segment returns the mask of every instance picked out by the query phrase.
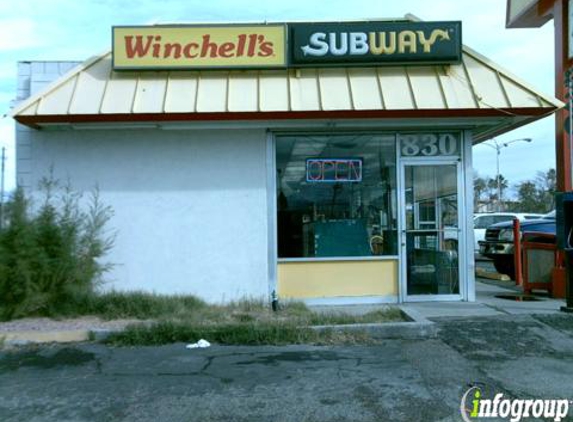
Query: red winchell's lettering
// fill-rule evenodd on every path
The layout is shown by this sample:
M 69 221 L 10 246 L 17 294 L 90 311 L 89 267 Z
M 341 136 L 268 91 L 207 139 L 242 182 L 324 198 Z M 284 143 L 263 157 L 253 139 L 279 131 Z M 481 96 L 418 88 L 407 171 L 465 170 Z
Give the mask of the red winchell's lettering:
M 211 34 L 204 34 L 197 43 L 193 41 L 185 44 L 174 42 L 163 42 L 161 35 L 134 36 L 130 35 L 124 37 L 126 55 L 128 59 L 141 58 L 151 56 L 156 58 L 173 59 L 218 58 L 228 59 L 229 58 L 252 57 L 268 57 L 274 54 L 274 44 L 266 40 L 265 35 L 253 33 L 237 35 L 235 39 L 231 39 L 219 44 L 211 39 Z

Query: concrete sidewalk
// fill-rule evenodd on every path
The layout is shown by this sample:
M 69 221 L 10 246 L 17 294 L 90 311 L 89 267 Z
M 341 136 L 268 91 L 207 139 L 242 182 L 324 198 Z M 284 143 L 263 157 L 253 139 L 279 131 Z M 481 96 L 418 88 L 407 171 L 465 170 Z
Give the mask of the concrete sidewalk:
M 522 296 L 517 289 L 512 287 L 510 282 L 506 288 L 486 283 L 480 281 L 476 281 L 476 302 L 431 302 L 409 303 L 400 305 L 402 309 L 408 313 L 414 312 L 427 319 L 441 318 L 482 317 L 487 317 L 507 315 L 560 313 L 560 307 L 566 303 L 563 299 L 553 299 L 548 297 L 535 295 L 540 301 L 521 301 L 504 299 L 496 297 L 502 295 L 513 295 Z

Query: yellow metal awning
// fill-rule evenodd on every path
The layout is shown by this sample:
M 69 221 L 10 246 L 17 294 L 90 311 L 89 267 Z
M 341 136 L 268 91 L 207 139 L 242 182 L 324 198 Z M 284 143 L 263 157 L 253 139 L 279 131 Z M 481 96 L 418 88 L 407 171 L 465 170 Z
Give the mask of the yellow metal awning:
M 495 123 L 476 124 L 474 134 L 477 141 L 502 133 L 552 113 L 563 105 L 560 101 L 541 93 L 470 48 L 464 47 L 462 64 L 456 65 L 407 66 L 356 68 L 344 68 L 232 71 L 117 72 L 112 70 L 111 52 L 88 60 L 15 108 L 11 113 L 20 123 L 36 127 L 58 124 L 79 124 L 103 122 L 167 122 L 304 119 L 399 119 L 404 118 L 427 119 L 483 119 L 495 117 Z

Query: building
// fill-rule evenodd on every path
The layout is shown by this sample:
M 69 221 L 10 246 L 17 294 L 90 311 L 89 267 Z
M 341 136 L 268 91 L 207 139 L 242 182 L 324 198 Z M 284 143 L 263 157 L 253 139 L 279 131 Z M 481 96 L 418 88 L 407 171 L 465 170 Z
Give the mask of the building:
M 566 106 L 560 109 L 555 116 L 556 187 L 557 192 L 556 201 L 558 247 L 565 253 L 567 233 L 564 218 L 567 214 L 563 199 L 573 191 L 573 30 L 573 5 L 571 0 L 506 0 L 506 28 L 532 28 L 541 27 L 553 19 L 554 27 L 554 41 L 555 97 L 566 102 Z M 566 305 L 561 309 L 566 312 L 573 312 L 573 255 L 567 251 L 567 263 L 565 267 L 566 291 Z
M 563 105 L 557 100 L 541 93 L 461 43 L 461 22 L 420 22 L 405 20 L 363 22 L 114 27 L 113 52 L 95 57 L 56 78 L 68 65 L 55 63 L 21 63 L 21 92 L 46 79 L 56 79 L 19 103 L 12 113 L 17 122 L 17 181 L 31 192 L 52 167 L 56 178 L 67 179 L 82 192 L 98 185 L 104 202 L 114 208 L 113 228 L 119 232 L 111 261 L 117 264 L 108 278 L 110 288 L 195 294 L 209 301 L 226 301 L 244 297 L 269 298 L 274 291 L 282 299 L 300 299 L 313 303 L 373 303 L 428 300 L 475 300 L 472 221 L 472 145 L 548 115 Z

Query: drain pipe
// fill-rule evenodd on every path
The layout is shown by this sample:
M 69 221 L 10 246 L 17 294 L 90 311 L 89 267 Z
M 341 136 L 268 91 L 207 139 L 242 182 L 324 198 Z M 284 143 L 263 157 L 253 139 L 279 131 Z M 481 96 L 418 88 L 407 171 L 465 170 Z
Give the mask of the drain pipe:
M 273 312 L 277 312 L 279 307 L 278 300 L 278 298 L 275 290 L 273 290 L 271 296 L 271 305 Z

